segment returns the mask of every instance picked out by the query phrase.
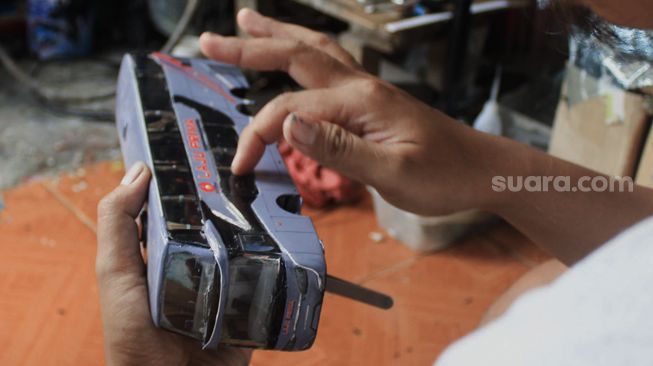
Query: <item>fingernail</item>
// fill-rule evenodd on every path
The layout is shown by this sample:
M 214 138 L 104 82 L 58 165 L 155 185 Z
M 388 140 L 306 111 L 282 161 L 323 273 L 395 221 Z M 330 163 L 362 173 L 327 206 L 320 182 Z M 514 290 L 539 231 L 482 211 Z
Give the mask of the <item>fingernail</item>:
M 254 16 L 260 19 L 261 18 L 264 16 L 256 10 L 249 8 L 248 7 L 248 11 Z
M 244 7 L 239 10 L 238 15 L 252 14 L 253 15 L 260 15 L 260 13 L 253 9 L 246 7 Z
M 121 185 L 129 185 L 134 182 L 137 177 L 141 174 L 145 167 L 144 163 L 140 161 L 136 163 L 132 165 L 132 166 L 125 175 L 121 181 Z
M 296 115 L 292 114 L 288 117 L 290 120 L 290 129 L 292 137 L 298 142 L 304 145 L 309 145 L 314 143 L 316 139 L 318 131 L 318 126 L 314 123 L 310 123 L 305 121 Z
M 240 172 L 239 167 L 240 169 L 240 161 L 242 160 L 241 155 L 243 154 L 239 154 L 237 151 L 236 153 L 233 160 L 232 159 L 231 169 L 232 173 L 236 175 L 238 175 Z
M 220 35 L 210 32 L 203 32 L 200 37 L 200 41 L 205 40 L 207 41 L 212 39 L 216 39 L 220 38 Z

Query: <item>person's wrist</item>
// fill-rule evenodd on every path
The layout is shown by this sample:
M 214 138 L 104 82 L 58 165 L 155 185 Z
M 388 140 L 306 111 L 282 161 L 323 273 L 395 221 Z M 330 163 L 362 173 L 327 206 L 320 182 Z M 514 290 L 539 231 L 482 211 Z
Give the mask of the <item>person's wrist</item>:
M 468 168 L 466 190 L 468 199 L 465 205 L 471 209 L 478 209 L 500 215 L 505 207 L 510 204 L 511 196 L 505 192 L 499 192 L 494 189 L 494 179 L 498 176 L 504 176 L 510 174 L 509 172 L 520 171 L 519 164 L 521 158 L 513 159 L 518 152 L 514 145 L 507 139 L 469 129 L 465 140 L 466 162 Z
M 518 192 L 514 192 L 506 187 L 508 177 L 517 176 L 529 176 L 537 173 L 533 167 L 545 164 L 541 159 L 545 154 L 526 145 L 506 138 L 478 132 L 478 145 L 477 154 L 479 170 L 476 180 L 477 201 L 480 209 L 504 217 L 512 210 L 522 197 Z
M 417 179 L 415 183 L 415 187 L 425 187 L 427 200 L 417 200 L 412 212 L 427 215 L 443 215 L 470 210 L 478 209 L 491 212 L 497 203 L 496 198 L 490 191 L 493 172 L 496 168 L 497 161 L 492 158 L 493 150 L 497 149 L 493 136 L 477 131 L 462 123 L 440 113 L 437 117 L 437 122 L 442 124 L 440 129 L 434 132 L 435 139 L 439 144 L 426 145 L 422 156 L 415 160 L 410 170 L 414 172 Z

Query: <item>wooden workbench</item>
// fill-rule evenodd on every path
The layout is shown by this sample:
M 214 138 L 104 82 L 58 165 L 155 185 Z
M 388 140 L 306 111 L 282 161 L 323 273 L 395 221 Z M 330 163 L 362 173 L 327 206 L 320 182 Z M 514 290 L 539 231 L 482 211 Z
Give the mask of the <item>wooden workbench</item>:
M 339 43 L 353 55 L 369 72 L 376 73 L 378 69 L 379 55 L 383 53 L 390 54 L 420 42 L 432 40 L 434 35 L 441 30 L 453 16 L 452 11 L 446 11 L 412 17 L 404 17 L 400 11 L 386 11 L 371 13 L 365 12 L 364 7 L 355 0 L 291 0 L 349 24 L 349 30 L 338 35 Z M 470 9 L 472 14 L 476 16 L 512 8 L 523 7 L 532 4 L 532 0 L 474 0 Z M 247 7 L 259 8 L 259 0 L 237 0 L 237 8 Z M 271 7 L 270 3 L 266 2 L 262 7 Z

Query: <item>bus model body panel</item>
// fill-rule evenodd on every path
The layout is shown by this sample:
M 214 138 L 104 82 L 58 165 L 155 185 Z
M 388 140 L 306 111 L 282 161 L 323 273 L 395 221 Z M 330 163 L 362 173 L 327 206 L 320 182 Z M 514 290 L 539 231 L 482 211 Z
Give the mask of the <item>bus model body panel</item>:
M 141 216 L 144 226 L 143 241 L 146 251 L 149 302 L 154 325 L 200 340 L 206 348 L 215 348 L 219 343 L 248 347 L 287 350 L 309 349 L 315 339 L 325 287 L 326 272 L 323 248 L 310 219 L 299 214 L 301 200 L 275 146 L 269 146 L 252 174 L 238 177 L 231 174 L 230 168 L 239 135 L 251 118 L 240 111 L 246 102 L 241 93 L 249 86 L 238 68 L 207 60 L 174 58 L 164 54 L 155 53 L 150 55 L 126 55 L 123 60 L 118 83 L 116 122 L 126 168 L 142 160 L 152 172 L 147 208 Z

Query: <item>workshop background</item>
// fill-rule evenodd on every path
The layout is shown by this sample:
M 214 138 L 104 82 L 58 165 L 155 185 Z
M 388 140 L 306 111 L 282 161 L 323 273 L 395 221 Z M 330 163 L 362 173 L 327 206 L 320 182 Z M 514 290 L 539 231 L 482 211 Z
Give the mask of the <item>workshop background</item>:
M 620 57 L 624 53 L 563 22 L 555 11 L 530 0 L 5 0 L 0 4 L 0 266 L 0 365 L 94 365 L 103 363 L 102 335 L 94 267 L 97 201 L 119 183 L 124 172 L 114 121 L 115 80 L 123 52 L 160 50 L 181 56 L 199 56 L 197 37 L 203 30 L 235 35 L 235 11 L 246 6 L 276 18 L 329 33 L 370 72 L 401 87 L 419 99 L 487 133 L 501 134 L 607 174 L 636 177 L 637 183 L 653 187 L 653 134 L 650 130 L 650 97 L 653 87 L 650 53 Z M 525 273 L 551 258 L 505 222 L 482 212 L 470 211 L 443 217 L 421 217 L 393 208 L 373 192 L 281 146 L 282 153 L 305 200 L 304 214 L 311 216 L 325 246 L 328 272 L 393 296 L 395 307 L 382 311 L 329 294 L 325 298 L 317 341 L 309 351 L 293 353 L 255 351 L 253 365 L 430 365 L 445 347 L 477 327 L 493 302 Z M 285 74 L 248 72 L 252 114 L 278 93 L 298 88 Z M 643 49 L 651 50 L 651 34 L 642 31 L 635 39 Z

